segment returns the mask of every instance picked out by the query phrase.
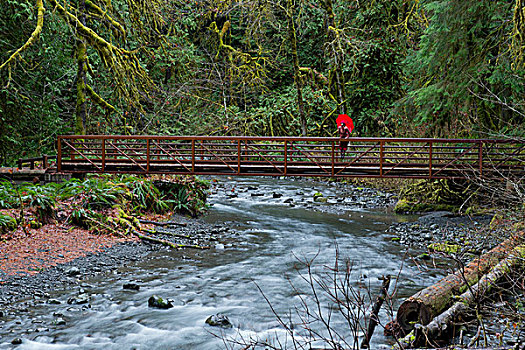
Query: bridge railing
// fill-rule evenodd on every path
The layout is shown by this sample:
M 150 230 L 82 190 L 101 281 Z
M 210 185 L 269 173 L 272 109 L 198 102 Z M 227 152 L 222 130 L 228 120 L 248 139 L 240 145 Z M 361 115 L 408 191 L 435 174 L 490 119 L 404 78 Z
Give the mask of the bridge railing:
M 65 172 L 132 173 L 212 174 L 294 176 L 439 178 L 462 178 L 470 176 L 525 176 L 525 142 L 508 140 L 417 139 L 403 138 L 350 138 L 345 158 L 341 160 L 339 148 L 340 138 L 279 137 L 133 136 L 92 135 L 88 136 L 58 136 L 57 170 Z

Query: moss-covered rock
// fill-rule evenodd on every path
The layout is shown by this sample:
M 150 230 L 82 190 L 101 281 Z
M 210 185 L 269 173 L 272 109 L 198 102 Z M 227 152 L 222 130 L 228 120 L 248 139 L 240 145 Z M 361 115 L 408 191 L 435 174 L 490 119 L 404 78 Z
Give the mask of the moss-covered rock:
M 394 211 L 397 213 L 404 213 L 412 211 L 412 206 L 407 199 L 399 199 L 394 208 Z
M 428 245 L 428 249 L 433 250 L 431 251 L 442 252 L 448 254 L 453 254 L 457 253 L 460 249 L 460 246 L 455 244 L 439 243 L 432 243 Z

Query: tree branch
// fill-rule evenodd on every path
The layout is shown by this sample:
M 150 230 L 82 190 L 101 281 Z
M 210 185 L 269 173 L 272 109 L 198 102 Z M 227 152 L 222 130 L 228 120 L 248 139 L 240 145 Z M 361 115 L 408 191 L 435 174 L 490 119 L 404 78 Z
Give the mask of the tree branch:
M 1 70 L 8 65 L 13 61 L 24 51 L 34 43 L 38 38 L 43 28 L 44 16 L 45 8 L 42 0 L 37 0 L 36 3 L 38 11 L 37 18 L 37 23 L 35 29 L 26 43 L 15 52 L 0 66 L 0 70 Z

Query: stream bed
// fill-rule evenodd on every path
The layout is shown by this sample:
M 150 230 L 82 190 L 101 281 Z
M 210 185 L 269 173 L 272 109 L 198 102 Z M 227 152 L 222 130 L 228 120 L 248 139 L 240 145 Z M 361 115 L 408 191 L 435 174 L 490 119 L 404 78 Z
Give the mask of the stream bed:
M 302 326 L 301 302 L 311 302 L 312 292 L 304 277 L 326 281 L 338 255 L 340 261 L 348 259 L 352 265 L 348 287 L 363 297 L 363 307 L 353 309 L 356 313 L 364 311 L 375 297 L 381 284 L 379 277 L 389 274 L 393 276 L 391 291 L 396 288 L 399 301 L 441 278 L 445 269 L 422 268 L 407 258 L 403 246 L 392 242 L 392 234 L 387 232 L 388 227 L 400 221 L 415 220 L 415 217 L 398 216 L 381 206 L 389 197 L 379 192 L 362 193 L 362 189 L 341 184 L 261 178 L 220 179 L 214 186 L 209 212 L 204 219 L 211 226 L 220 224 L 222 233 L 211 249 L 202 251 L 157 249 L 118 268 L 111 268 L 68 288 L 48 291 L 42 301 L 29 310 L 0 319 L 0 349 L 218 349 L 243 348 L 233 343 L 247 344 L 255 338 L 282 342 L 282 348 L 294 348 L 277 316 L 292 329 L 298 340 L 306 341 L 309 335 Z M 352 347 L 355 335 L 360 339 L 362 332 L 352 330 L 342 317 L 335 315 L 330 324 Z M 319 306 L 311 304 L 325 316 L 331 311 L 337 314 L 336 306 L 316 284 Z M 148 300 L 154 294 L 170 300 L 174 307 L 164 310 L 148 307 Z M 226 315 L 232 327 L 213 327 L 204 323 L 211 315 Z M 372 348 L 388 345 L 390 340 L 383 336 L 379 325 L 372 340 Z M 388 306 L 381 311 L 382 323 L 390 321 Z M 325 330 L 317 321 L 309 326 L 325 335 Z M 140 290 L 124 289 L 123 284 L 134 283 Z M 313 201 L 316 193 L 325 197 L 324 201 Z M 311 275 L 305 265 L 303 261 L 311 261 Z M 12 340 L 18 337 L 22 344 L 12 345 Z

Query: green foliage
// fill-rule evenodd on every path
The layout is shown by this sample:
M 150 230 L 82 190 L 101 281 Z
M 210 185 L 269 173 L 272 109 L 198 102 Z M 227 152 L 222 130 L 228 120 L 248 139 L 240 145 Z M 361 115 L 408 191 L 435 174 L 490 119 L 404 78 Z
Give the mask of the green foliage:
M 407 102 L 416 105 L 418 112 L 415 121 L 429 125 L 431 130 L 441 130 L 447 132 L 449 126 L 464 120 L 462 127 L 474 136 L 489 133 L 514 133 L 516 123 L 523 120 L 523 114 L 519 115 L 519 110 L 523 111 L 523 106 L 524 72 L 511 69 L 513 58 L 509 55 L 507 37 L 512 25 L 512 2 L 504 1 L 481 0 L 473 2 L 441 1 L 425 1 L 426 10 L 430 17 L 430 23 L 421 37 L 419 48 L 411 53 L 406 63 L 407 72 L 411 79 Z
M 156 178 L 147 178 L 129 175 L 130 176 L 92 176 L 83 180 L 75 179 L 59 184 L 34 185 L 30 184 L 15 185 L 9 182 L 0 182 L 0 209 L 17 209 L 23 204 L 23 210 L 33 208 L 39 220 L 33 224 L 46 223 L 60 215 L 69 219 L 71 223 L 86 228 L 100 229 L 105 227 L 110 217 L 116 217 L 110 226 L 119 222 L 118 218 L 127 213 L 138 214 L 152 213 L 163 214 L 174 211 L 195 216 L 200 214 L 207 208 L 206 201 L 209 186 L 209 182 L 193 177 L 180 176 Z
M 4 182 L 0 182 L 0 209 L 9 209 L 18 208 L 20 205 L 18 190 L 11 182 L 7 181 L 2 181 Z
M 148 211 L 161 214 L 169 211 L 172 207 L 172 201 L 167 199 L 165 194 L 161 193 L 159 189 L 155 185 L 153 181 L 135 176 L 121 176 L 118 180 L 128 192 L 128 196 L 130 200 L 133 211 L 141 211 L 145 212 Z
M 49 184 L 45 186 L 35 185 L 24 185 L 20 188 L 21 194 L 21 199 L 25 207 L 30 207 L 35 208 L 38 218 L 40 222 L 47 222 L 54 217 L 57 209 L 56 190 L 55 184 Z
M 59 188 L 58 194 L 62 200 L 69 199 L 73 201 L 78 207 L 93 210 L 108 208 L 112 207 L 116 203 L 120 202 L 126 193 L 125 187 L 116 185 L 108 179 L 97 177 L 91 177 L 84 180 L 73 179 L 61 185 Z
M 176 176 L 169 178 L 169 181 L 163 180 L 155 182 L 155 185 L 159 190 L 162 196 L 161 198 L 170 205 L 170 209 L 176 211 L 194 216 L 198 215 L 207 208 L 206 204 L 206 200 L 209 187 L 209 182 L 192 176 Z
M 352 116 L 354 117 L 357 133 L 364 135 L 391 136 L 393 125 L 389 111 L 397 100 L 403 95 L 403 83 L 404 75 L 401 64 L 404 58 L 404 38 L 391 26 L 398 21 L 399 10 L 402 5 L 402 1 L 378 1 L 373 3 L 367 2 L 360 6 L 353 6 L 348 12 L 352 25 L 355 29 L 355 33 L 349 38 L 349 56 L 345 63 L 344 72 L 348 76 L 347 87 L 347 95 Z
M 11 216 L 0 213 L 0 237 L 4 234 L 9 232 L 15 230 L 17 226 L 17 224 L 16 220 L 12 217 Z
M 55 153 L 54 146 L 56 141 L 55 136 L 60 133 L 70 133 L 66 117 L 71 111 L 71 102 L 67 96 L 70 86 L 71 62 L 64 38 L 55 34 L 59 31 L 68 29 L 66 25 L 56 21 L 52 15 L 45 23 L 45 29 L 40 38 L 40 45 L 25 53 L 24 60 L 17 63 L 14 68 L 0 70 L 0 164 L 11 164 L 18 158 L 26 156 L 21 150 L 29 156 Z M 4 62 L 11 54 L 27 40 L 33 30 L 36 16 L 34 9 L 34 1 L 10 1 L 1 2 L 0 11 L 0 64 Z

